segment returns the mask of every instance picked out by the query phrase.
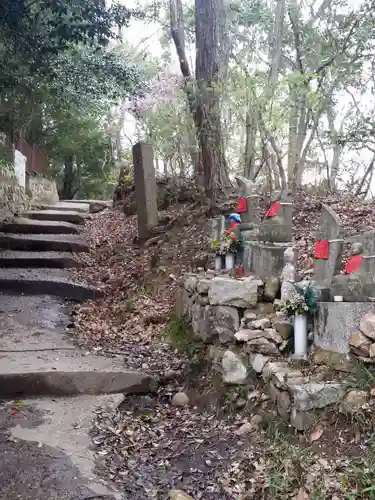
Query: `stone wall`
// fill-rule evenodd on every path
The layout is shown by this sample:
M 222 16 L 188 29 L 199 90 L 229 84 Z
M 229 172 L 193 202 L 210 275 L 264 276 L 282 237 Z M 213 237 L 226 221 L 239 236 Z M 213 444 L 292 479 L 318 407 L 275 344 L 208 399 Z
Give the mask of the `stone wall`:
M 320 413 L 324 408 L 339 404 L 346 409 L 352 399 L 357 401 L 359 395 L 365 403 L 367 395 L 361 391 L 354 390 L 347 384 L 343 384 L 341 374 L 332 378 L 332 368 L 331 359 L 327 360 L 325 351 L 315 352 L 314 361 L 307 370 L 289 361 L 293 331 L 291 322 L 280 310 L 280 282 L 276 279 L 263 280 L 252 278 L 235 279 L 212 270 L 199 273 L 186 275 L 182 292 L 182 307 L 180 311 L 191 325 L 195 337 L 208 345 L 208 357 L 212 365 L 212 369 L 220 373 L 224 384 L 242 386 L 244 395 L 248 387 L 254 386 L 251 380 L 255 373 L 263 383 L 269 398 L 275 404 L 278 414 L 292 426 L 301 431 L 312 427 L 321 418 Z M 340 358 L 336 364 L 334 369 L 341 373 L 351 371 L 351 364 Z
M 27 192 L 30 197 L 32 201 L 32 205 L 48 204 L 52 204 L 56 203 L 59 199 L 56 183 L 55 181 L 52 181 L 39 175 L 27 175 L 26 182 L 26 186 Z
M 0 223 L 7 218 L 12 216 L 17 213 L 27 210 L 29 206 L 29 199 L 23 187 L 18 184 L 16 178 L 0 176 Z

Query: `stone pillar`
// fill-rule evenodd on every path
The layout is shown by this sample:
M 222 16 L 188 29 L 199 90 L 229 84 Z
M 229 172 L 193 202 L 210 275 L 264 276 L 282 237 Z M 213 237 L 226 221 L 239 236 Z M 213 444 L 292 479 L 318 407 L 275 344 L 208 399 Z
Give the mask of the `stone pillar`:
M 150 230 L 158 224 L 157 193 L 155 171 L 153 157 L 153 151 L 151 145 L 139 142 L 133 146 L 133 157 L 136 203 L 138 218 L 138 235 L 141 240 L 149 238 Z

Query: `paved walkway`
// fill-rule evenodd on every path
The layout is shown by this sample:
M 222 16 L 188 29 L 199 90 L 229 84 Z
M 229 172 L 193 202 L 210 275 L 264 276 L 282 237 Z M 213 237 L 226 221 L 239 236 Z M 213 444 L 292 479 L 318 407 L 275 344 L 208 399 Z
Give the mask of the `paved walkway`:
M 70 308 L 68 300 L 81 300 L 99 297 L 101 293 L 86 284 L 73 281 L 67 268 L 79 265 L 74 256 L 75 251 L 89 251 L 80 234 L 80 227 L 90 209 L 90 203 L 60 202 L 52 207 L 22 215 L 4 223 L 0 229 L 0 472 L 0 500 L 18 499 L 23 500 L 51 500 L 122 499 L 121 495 L 94 474 L 94 457 L 90 448 L 91 440 L 88 432 L 97 407 L 108 406 L 114 409 L 123 399 L 123 394 L 149 391 L 154 383 L 152 378 L 142 373 L 125 371 L 121 358 L 108 358 L 96 356 L 78 348 L 69 336 Z

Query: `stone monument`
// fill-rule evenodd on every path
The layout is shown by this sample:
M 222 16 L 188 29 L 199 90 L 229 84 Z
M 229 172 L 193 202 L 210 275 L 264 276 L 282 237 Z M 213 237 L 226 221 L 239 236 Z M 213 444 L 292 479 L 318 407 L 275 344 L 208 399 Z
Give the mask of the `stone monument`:
M 152 147 L 151 145 L 139 142 L 133 146 L 133 159 L 135 187 L 137 213 L 138 217 L 138 236 L 140 240 L 148 239 L 152 227 L 156 226 L 158 222 L 157 197 L 157 190 Z
M 264 219 L 260 225 L 257 240 L 244 242 L 244 266 L 246 270 L 262 278 L 276 277 L 280 276 L 284 267 L 284 254 L 287 249 L 292 246 L 292 217 L 293 213 L 292 194 L 288 191 L 282 191 L 273 196 L 270 207 L 265 214 Z
M 260 201 L 262 197 L 258 193 L 260 188 L 260 184 L 240 176 L 235 176 L 240 196 L 241 197 L 238 203 L 237 210 L 236 210 L 241 216 L 241 222 L 240 229 L 244 240 L 256 240 L 258 234 L 260 222 Z
M 339 273 L 341 264 L 341 258 L 343 250 L 344 241 L 343 237 L 344 233 L 340 218 L 332 208 L 326 204 L 322 204 L 322 208 L 318 230 L 316 234 L 316 240 L 314 252 L 315 263 L 314 261 L 313 285 L 320 291 L 321 300 L 329 300 L 329 291 L 333 277 Z

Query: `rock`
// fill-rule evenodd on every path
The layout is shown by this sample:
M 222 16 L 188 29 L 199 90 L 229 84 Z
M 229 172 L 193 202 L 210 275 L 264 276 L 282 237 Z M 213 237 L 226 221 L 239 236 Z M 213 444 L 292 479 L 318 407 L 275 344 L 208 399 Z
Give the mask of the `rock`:
M 206 295 L 197 295 L 197 296 L 196 300 L 199 305 L 205 306 L 209 304 L 208 296 Z
M 286 385 L 290 393 L 292 394 L 294 407 L 299 411 L 306 411 L 317 408 L 323 408 L 332 404 L 338 403 L 343 398 L 345 391 L 343 387 L 340 383 L 326 382 L 316 383 L 318 382 L 312 382 L 304 384 L 296 384 L 293 380 L 290 384 L 287 380 Z
M 249 322 L 253 321 L 257 319 L 257 315 L 251 310 L 245 310 L 244 313 L 243 318 L 248 322 Z
M 331 351 L 327 351 L 321 348 L 316 347 L 313 356 L 313 362 L 318 365 L 324 365 L 332 369 L 343 372 L 349 373 L 353 371 L 353 364 L 349 358 L 344 354 L 338 353 Z
M 264 290 L 264 296 L 266 300 L 273 301 L 278 293 L 280 288 L 280 282 L 279 278 L 274 277 L 270 277 L 265 283 Z
M 232 306 L 240 308 L 249 308 L 257 304 L 258 296 L 258 289 L 263 283 L 259 280 L 254 280 L 250 279 L 238 280 L 222 277 L 216 277 L 211 282 L 211 287 L 208 293 L 210 304 L 213 305 Z
M 278 347 L 281 353 L 282 351 L 282 353 L 289 347 L 290 341 L 288 340 L 284 340 Z
M 192 328 L 195 335 L 204 342 L 212 342 L 217 337 L 221 343 L 226 343 L 232 341 L 235 333 L 239 328 L 239 314 L 237 309 L 233 307 L 219 306 L 215 307 L 210 305 L 202 306 L 195 304 L 191 307 L 192 317 Z
M 180 407 L 185 406 L 189 403 L 189 397 L 183 392 L 179 392 L 174 395 L 172 399 L 172 405 Z
M 257 354 L 250 354 L 249 358 L 251 366 L 256 373 L 262 373 L 263 369 L 268 362 L 269 358 L 259 353 Z
M 246 405 L 247 401 L 243 398 L 238 398 L 240 399 L 237 399 L 236 403 L 236 407 L 239 409 L 244 408 Z
M 262 354 L 273 356 L 280 356 L 280 352 L 275 344 L 263 337 L 259 337 L 247 342 L 246 346 L 246 350 L 252 352 L 256 352 Z
M 276 311 L 280 311 L 282 307 L 282 300 L 280 299 L 275 299 L 273 303 L 273 309 Z
M 373 313 L 367 313 L 361 318 L 360 323 L 360 329 L 363 334 L 372 339 L 375 340 L 375 314 Z M 354 346 L 357 347 L 359 346 Z
M 280 334 L 278 334 L 276 330 L 272 328 L 265 328 L 264 333 L 264 337 L 276 343 L 277 344 L 281 344 L 283 341 L 283 339 Z
M 375 358 L 375 343 L 374 343 L 370 345 L 369 354 L 369 355 L 371 358 Z
M 184 289 L 191 295 L 196 291 L 197 281 L 197 277 L 193 275 L 188 275 L 185 279 L 184 285 Z
M 298 430 L 303 431 L 311 428 L 314 426 L 316 419 L 315 413 L 311 412 L 299 411 L 294 408 L 292 408 L 290 415 L 290 424 Z
M 213 363 L 211 364 L 216 364 L 221 363 L 221 362 L 224 352 L 221 348 L 213 345 L 210 345 L 207 352 L 207 358 Z
M 212 280 L 205 278 L 203 279 L 199 279 L 197 283 L 196 289 L 198 294 L 203 295 L 207 295 L 210 287 L 211 285 Z
M 258 303 L 256 307 L 256 311 L 261 315 L 263 315 L 270 314 L 274 312 L 273 303 L 267 302 L 260 302 L 262 303 Z
M 233 384 L 245 384 L 247 377 L 247 369 L 240 357 L 231 351 L 227 350 L 224 354 L 222 359 L 223 379 L 224 383 Z
M 280 416 L 286 420 L 289 420 L 289 416 L 291 409 L 291 398 L 288 392 L 286 391 L 280 391 L 277 397 L 277 409 Z
M 262 318 L 251 322 L 250 327 L 255 330 L 264 330 L 265 328 L 269 328 L 271 325 L 271 323 L 269 319 L 267 318 Z
M 246 422 L 240 427 L 235 431 L 236 435 L 241 436 L 248 434 L 255 431 L 256 429 L 250 422 Z
M 369 356 L 369 353 L 371 341 L 360 331 L 355 331 L 350 334 L 349 339 L 349 345 L 354 348 L 355 348 L 355 352 L 360 356 L 367 357 Z
M 276 317 L 272 322 L 272 326 L 279 334 L 284 340 L 288 340 L 291 337 L 292 333 L 292 327 L 291 323 L 287 320 L 279 317 Z
M 172 500 L 195 500 L 191 496 L 181 490 L 171 490 L 169 493 L 169 499 Z
M 237 332 L 236 333 L 234 336 L 238 342 L 246 342 L 254 338 L 253 335 L 254 330 L 244 329 L 242 329 Z
M 346 395 L 342 404 L 343 409 L 351 413 L 359 410 L 368 402 L 369 398 L 369 394 L 367 391 L 359 390 L 350 390 Z

